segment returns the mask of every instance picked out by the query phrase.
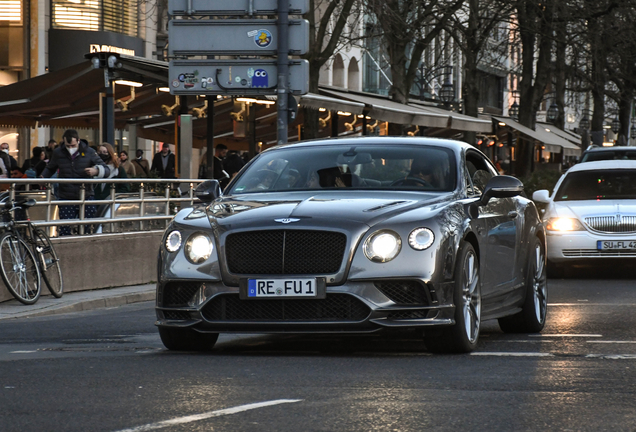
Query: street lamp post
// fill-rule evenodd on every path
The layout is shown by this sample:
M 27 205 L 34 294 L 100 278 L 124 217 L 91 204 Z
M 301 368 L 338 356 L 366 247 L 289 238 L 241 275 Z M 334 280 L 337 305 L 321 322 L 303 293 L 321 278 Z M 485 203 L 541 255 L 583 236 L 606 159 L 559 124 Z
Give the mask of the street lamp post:
M 621 124 L 620 125 L 620 121 L 618 115 L 617 115 L 612 122 L 611 126 L 611 130 L 616 134 L 619 132 Z
M 431 85 L 431 80 L 437 77 L 444 76 L 444 82 L 442 85 L 438 94 L 440 100 L 445 104 L 453 101 L 455 97 L 455 91 L 454 84 L 451 82 L 452 66 L 442 66 L 431 69 L 427 72 L 424 63 L 419 68 L 419 77 L 416 77 L 414 81 L 419 88 L 419 97 L 421 101 L 425 101 L 425 88 Z M 434 98 L 435 94 L 430 96 Z
M 547 122 L 552 123 L 554 124 L 556 121 L 559 113 L 558 106 L 555 101 L 553 102 L 548 109 L 546 114 L 546 118 Z
M 513 120 L 517 121 L 519 116 L 519 106 L 516 100 L 515 98 L 515 100 L 509 109 L 509 115 Z

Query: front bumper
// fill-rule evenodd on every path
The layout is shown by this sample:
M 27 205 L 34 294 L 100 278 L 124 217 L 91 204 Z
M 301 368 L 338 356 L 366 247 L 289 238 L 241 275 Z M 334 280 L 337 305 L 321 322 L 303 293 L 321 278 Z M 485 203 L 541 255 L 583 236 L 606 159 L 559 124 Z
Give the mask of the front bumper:
M 621 259 L 636 258 L 636 250 L 601 250 L 597 249 L 597 241 L 603 241 L 613 240 L 620 241 L 636 241 L 636 233 L 626 234 L 601 234 L 588 231 L 581 231 L 562 233 L 556 233 L 548 230 L 547 235 L 547 256 L 550 261 L 556 263 L 563 263 L 586 260 L 607 259 Z
M 452 302 L 453 282 L 434 284 L 414 278 L 409 278 L 369 281 L 349 281 L 343 285 L 327 286 L 325 299 L 260 299 L 240 300 L 238 287 L 229 287 L 220 282 L 188 280 L 174 280 L 157 284 L 157 325 L 165 327 L 190 327 L 203 332 L 253 333 L 298 333 L 349 332 L 360 333 L 377 331 L 383 328 L 402 328 L 447 325 L 454 324 L 454 306 Z

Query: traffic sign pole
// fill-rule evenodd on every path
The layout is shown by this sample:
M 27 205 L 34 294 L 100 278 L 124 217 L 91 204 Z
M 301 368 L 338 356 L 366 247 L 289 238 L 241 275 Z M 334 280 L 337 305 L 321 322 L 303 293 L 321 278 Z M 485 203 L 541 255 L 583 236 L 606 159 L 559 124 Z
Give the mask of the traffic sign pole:
M 289 51 L 289 0 L 278 0 L 278 37 L 277 68 L 278 76 L 277 107 L 277 141 L 279 145 L 287 143 L 288 139 L 288 99 Z

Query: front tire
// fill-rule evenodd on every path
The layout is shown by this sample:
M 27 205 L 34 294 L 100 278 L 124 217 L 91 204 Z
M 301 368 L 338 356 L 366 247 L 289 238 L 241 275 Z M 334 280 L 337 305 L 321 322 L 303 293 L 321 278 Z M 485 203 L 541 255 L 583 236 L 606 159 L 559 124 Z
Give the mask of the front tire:
M 167 349 L 177 351 L 211 351 L 219 337 L 218 333 L 200 333 L 190 328 L 159 327 L 159 332 L 162 342 Z
M 544 328 L 547 314 L 547 300 L 548 290 L 547 286 L 546 265 L 545 248 L 540 239 L 535 238 L 531 252 L 527 271 L 527 275 L 525 287 L 526 291 L 525 301 L 522 307 L 522 311 L 511 316 L 498 319 L 501 330 L 507 333 L 538 333 Z
M 453 296 L 455 307 L 455 325 L 441 329 L 425 336 L 425 344 L 430 351 L 441 353 L 468 353 L 474 351 L 478 342 L 481 319 L 481 287 L 479 275 L 479 261 L 473 246 L 467 242 L 463 242 L 459 251 L 455 271 L 455 286 Z
M 38 255 L 41 273 L 42 278 L 53 296 L 57 298 L 61 298 L 63 294 L 63 282 L 61 269 L 58 256 L 49 238 L 42 229 L 37 228 L 33 230 L 34 242 L 34 247 Z
M 12 232 L 6 232 L 0 239 L 0 273 L 7 288 L 14 297 L 22 303 L 27 305 L 34 304 L 39 298 L 41 289 L 40 282 L 40 275 L 34 255 L 26 243 Z

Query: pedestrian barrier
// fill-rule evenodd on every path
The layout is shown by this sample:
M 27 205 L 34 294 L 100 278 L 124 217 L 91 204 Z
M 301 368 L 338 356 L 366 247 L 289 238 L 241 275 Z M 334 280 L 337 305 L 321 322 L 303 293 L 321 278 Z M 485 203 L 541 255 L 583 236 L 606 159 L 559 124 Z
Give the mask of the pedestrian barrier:
M 29 211 L 33 225 L 48 229 L 50 237 L 57 236 L 57 228 L 61 226 L 78 226 L 77 235 L 111 232 L 132 231 L 142 231 L 150 229 L 163 229 L 181 207 L 194 205 L 196 198 L 194 192 L 197 185 L 206 180 L 194 179 L 139 179 L 135 178 L 127 179 L 112 178 L 114 179 L 0 179 L 0 190 L 5 189 L 5 199 L 14 200 L 17 195 L 27 195 L 36 200 L 36 206 Z M 63 183 L 80 184 L 80 200 L 57 200 L 54 194 L 54 185 Z M 86 200 L 86 184 L 110 184 L 110 195 L 108 199 L 100 200 Z M 79 219 L 59 219 L 57 208 L 62 205 L 79 205 Z M 100 206 L 104 210 L 101 217 L 85 218 L 86 205 Z M 136 192 L 115 194 L 115 185 L 119 183 L 130 184 Z

